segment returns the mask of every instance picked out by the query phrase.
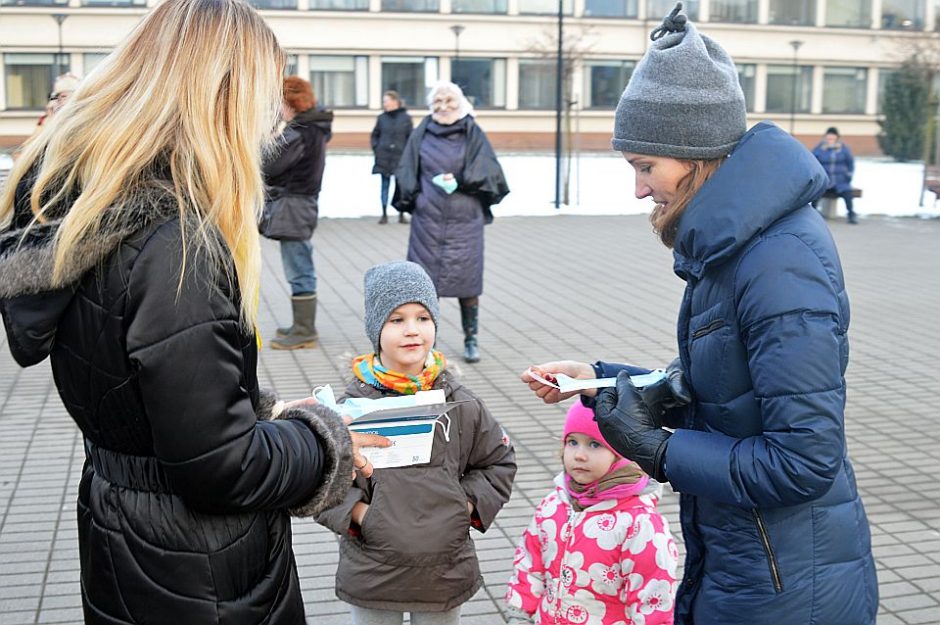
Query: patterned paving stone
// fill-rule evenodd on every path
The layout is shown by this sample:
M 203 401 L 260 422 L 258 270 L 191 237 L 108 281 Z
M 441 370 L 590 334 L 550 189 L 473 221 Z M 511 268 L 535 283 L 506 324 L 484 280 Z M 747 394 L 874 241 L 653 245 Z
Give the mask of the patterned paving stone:
M 499 218 L 487 229 L 485 291 L 481 301 L 481 363 L 471 366 L 458 361 L 463 347 L 457 302 L 444 299 L 438 345 L 515 439 L 520 468 L 513 496 L 489 532 L 476 540 L 486 584 L 464 607 L 463 625 L 492 625 L 503 622 L 500 605 L 515 543 L 559 467 L 557 452 L 563 408 L 537 403 L 517 376 L 529 364 L 559 357 L 622 360 L 653 366 L 669 363 L 675 352 L 675 317 L 683 285 L 671 272 L 671 253 L 656 242 L 644 216 L 608 217 Z M 866 219 L 859 227 L 830 223 L 842 256 L 852 308 L 851 355 L 846 423 L 848 444 L 872 525 L 882 595 L 878 625 L 940 624 L 940 412 L 940 369 L 936 366 L 940 343 L 935 322 L 940 305 L 940 221 Z M 0 624 L 81 623 L 74 500 L 83 458 L 82 440 L 59 402 L 47 363 L 23 371 L 10 359 L 4 337 L 0 339 Z M 295 352 L 262 351 L 258 378 L 287 398 L 304 396 L 317 384 L 343 385 L 350 357 L 369 349 L 362 322 L 362 274 L 375 263 L 404 257 L 409 228 L 363 220 L 323 220 L 315 236 L 319 289 L 320 349 Z M 310 624 L 349 625 L 346 607 L 332 594 L 338 544 L 331 533 L 306 520 L 294 522 L 294 544 Z M 276 244 L 266 241 L 260 326 L 265 339 L 289 319 L 289 302 Z M 678 497 L 667 491 L 661 507 L 678 535 Z

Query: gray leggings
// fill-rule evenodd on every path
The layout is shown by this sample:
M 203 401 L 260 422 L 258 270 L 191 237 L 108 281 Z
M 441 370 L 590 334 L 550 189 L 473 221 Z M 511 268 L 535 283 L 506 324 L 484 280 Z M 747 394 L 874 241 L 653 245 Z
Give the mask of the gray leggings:
M 352 620 L 352 625 L 403 625 L 404 612 L 371 609 L 350 605 Z M 411 625 L 459 625 L 460 619 L 460 606 L 446 612 L 411 612 Z

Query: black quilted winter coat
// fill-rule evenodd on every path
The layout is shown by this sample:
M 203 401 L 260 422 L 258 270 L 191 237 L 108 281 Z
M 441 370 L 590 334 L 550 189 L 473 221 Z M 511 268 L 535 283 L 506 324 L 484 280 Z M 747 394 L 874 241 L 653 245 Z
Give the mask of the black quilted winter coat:
M 404 107 L 390 111 L 386 111 L 377 116 L 376 123 L 371 133 L 370 142 L 375 158 L 372 174 L 393 175 L 401 157 L 408 139 L 413 129 L 413 120 Z
M 20 365 L 29 366 L 49 357 L 60 398 L 85 437 L 86 460 L 77 495 L 82 597 L 86 624 L 302 624 L 304 611 L 292 549 L 289 513 L 310 516 L 344 499 L 352 466 L 347 429 L 331 410 L 290 409 L 270 420 L 275 398 L 260 391 L 256 380 L 257 348 L 255 336 L 239 322 L 239 293 L 226 276 L 228 258 L 219 263 L 192 248 L 199 237 L 187 223 L 190 248 L 181 285 L 181 222 L 176 204 L 157 187 L 121 207 L 111 208 L 104 231 L 76 249 L 63 288 L 51 287 L 52 242 L 59 220 L 35 228 L 20 245 L 27 217 L 25 184 L 20 187 L 14 223 L 0 235 L 0 306 L 11 352 Z

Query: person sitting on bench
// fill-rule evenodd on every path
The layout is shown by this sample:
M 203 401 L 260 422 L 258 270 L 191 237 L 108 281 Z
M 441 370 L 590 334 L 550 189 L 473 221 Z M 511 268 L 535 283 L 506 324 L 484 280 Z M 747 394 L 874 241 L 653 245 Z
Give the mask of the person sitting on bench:
M 813 150 L 813 154 L 826 170 L 829 176 L 829 186 L 824 195 L 835 195 L 842 198 L 845 202 L 847 211 L 847 221 L 851 224 L 858 224 L 853 207 L 853 191 L 851 183 L 854 171 L 854 158 L 848 146 L 842 142 L 837 128 L 831 127 L 826 130 L 825 136 Z M 813 202 L 813 206 L 817 207 L 819 199 Z

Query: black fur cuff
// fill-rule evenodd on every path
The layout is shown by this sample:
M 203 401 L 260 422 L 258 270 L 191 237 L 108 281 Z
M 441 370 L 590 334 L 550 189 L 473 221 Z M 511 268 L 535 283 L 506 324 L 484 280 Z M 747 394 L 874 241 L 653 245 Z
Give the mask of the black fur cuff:
M 321 440 L 326 456 L 324 463 L 325 469 L 321 485 L 310 500 L 290 510 L 291 516 L 304 517 L 312 517 L 343 502 L 347 492 L 352 484 L 351 476 L 353 471 L 352 442 L 347 426 L 336 412 L 325 406 L 317 404 L 301 408 L 292 408 L 283 411 L 276 419 L 297 419 L 303 421 Z

